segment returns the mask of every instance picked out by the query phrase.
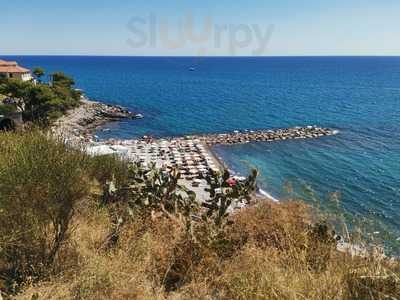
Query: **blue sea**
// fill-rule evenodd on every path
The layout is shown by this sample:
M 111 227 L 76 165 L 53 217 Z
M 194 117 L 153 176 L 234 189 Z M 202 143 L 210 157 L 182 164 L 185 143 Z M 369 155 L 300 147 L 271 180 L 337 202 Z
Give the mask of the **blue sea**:
M 365 226 L 373 238 L 384 241 L 388 250 L 400 255 L 400 57 L 273 57 L 223 58 L 185 57 L 179 58 L 157 57 L 66 57 L 24 56 L 1 58 L 17 60 L 21 65 L 28 67 L 43 66 L 48 72 L 62 71 L 74 77 L 78 88 L 83 89 L 89 98 L 113 104 L 119 104 L 146 116 L 141 120 L 128 120 L 108 125 L 109 131 L 98 131 L 102 138 L 131 138 L 147 135 L 162 137 L 195 133 L 222 132 L 247 129 L 262 129 L 309 125 L 316 125 L 334 128 L 340 131 L 339 135 L 312 140 L 298 140 L 228 146 L 218 146 L 213 149 L 235 171 L 245 175 L 252 166 L 258 168 L 261 173 L 259 180 L 259 186 L 277 199 L 301 198 L 331 213 L 343 213 L 353 226 Z M 340 200 L 340 209 L 336 208 L 334 200 Z

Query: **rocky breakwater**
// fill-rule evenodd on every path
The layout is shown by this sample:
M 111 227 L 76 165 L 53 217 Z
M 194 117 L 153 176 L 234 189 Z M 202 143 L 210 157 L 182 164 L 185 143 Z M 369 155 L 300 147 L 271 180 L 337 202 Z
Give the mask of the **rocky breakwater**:
M 83 99 L 80 106 L 70 111 L 65 115 L 56 121 L 51 130 L 56 134 L 66 137 L 69 139 L 75 139 L 83 141 L 91 141 L 94 139 L 93 132 L 97 128 L 106 124 L 107 123 L 124 119 L 133 119 L 142 118 L 142 115 L 133 113 L 120 106 L 110 105 L 85 99 Z
M 305 127 L 298 127 L 281 129 L 271 130 L 259 130 L 255 131 L 251 130 L 239 131 L 234 131 L 233 133 L 213 134 L 194 136 L 189 137 L 198 139 L 210 146 L 218 144 L 223 144 L 227 145 L 232 144 L 242 144 L 256 141 L 269 142 L 286 140 L 291 139 L 299 139 L 316 138 L 338 134 L 338 131 L 327 128 L 324 128 L 316 126 L 307 126 Z

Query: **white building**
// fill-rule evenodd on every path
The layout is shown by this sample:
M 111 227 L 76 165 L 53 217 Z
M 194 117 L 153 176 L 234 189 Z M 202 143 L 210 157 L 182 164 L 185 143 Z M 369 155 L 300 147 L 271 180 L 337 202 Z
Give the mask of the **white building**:
M 14 78 L 19 79 L 23 81 L 28 81 L 32 79 L 31 71 L 28 69 L 18 66 L 17 62 L 13 61 L 8 61 L 0 60 L 0 76 L 4 76 L 7 78 Z

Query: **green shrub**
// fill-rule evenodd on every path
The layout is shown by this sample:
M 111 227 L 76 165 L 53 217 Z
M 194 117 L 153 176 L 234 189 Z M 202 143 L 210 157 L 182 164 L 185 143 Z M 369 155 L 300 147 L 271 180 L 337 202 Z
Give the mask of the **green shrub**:
M 71 149 L 61 141 L 52 139 L 38 132 L 34 131 L 30 133 L 0 134 L 0 276 L 9 284 L 19 284 L 28 278 L 35 279 L 41 277 L 50 269 L 61 250 L 68 239 L 69 227 L 77 202 L 81 200 L 88 195 L 88 182 L 86 176 L 87 157 L 80 152 Z
M 0 115 L 6 115 L 12 113 L 16 111 L 16 108 L 12 106 L 8 105 L 4 105 L 0 104 Z
M 95 156 L 90 158 L 90 175 L 98 181 L 102 185 L 114 180 L 117 187 L 119 187 L 126 183 L 128 176 L 128 167 L 127 162 L 115 156 L 111 155 L 104 155 L 102 156 Z

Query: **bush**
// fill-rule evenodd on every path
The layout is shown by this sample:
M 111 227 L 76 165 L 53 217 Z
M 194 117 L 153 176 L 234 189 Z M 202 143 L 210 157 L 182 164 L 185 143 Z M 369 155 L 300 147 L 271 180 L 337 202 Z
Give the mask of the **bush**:
M 16 111 L 16 108 L 10 105 L 4 105 L 0 104 L 0 115 L 6 115 L 12 113 Z
M 12 284 L 19 284 L 30 278 L 34 280 L 43 276 L 50 270 L 59 253 L 63 248 L 69 237 L 69 227 L 77 202 L 81 200 L 88 195 L 88 182 L 86 176 L 86 170 L 87 158 L 81 153 L 66 146 L 62 141 L 53 140 L 38 132 L 34 132 L 26 134 L 0 134 L 0 141 L 0 278 L 4 278 L 8 286 Z
M 122 186 L 122 185 L 126 184 L 128 176 L 128 165 L 126 161 L 120 159 L 116 156 L 110 155 L 104 155 L 102 156 L 95 156 L 90 158 L 90 175 L 97 180 L 100 185 L 104 185 L 109 182 L 114 181 L 117 188 Z

